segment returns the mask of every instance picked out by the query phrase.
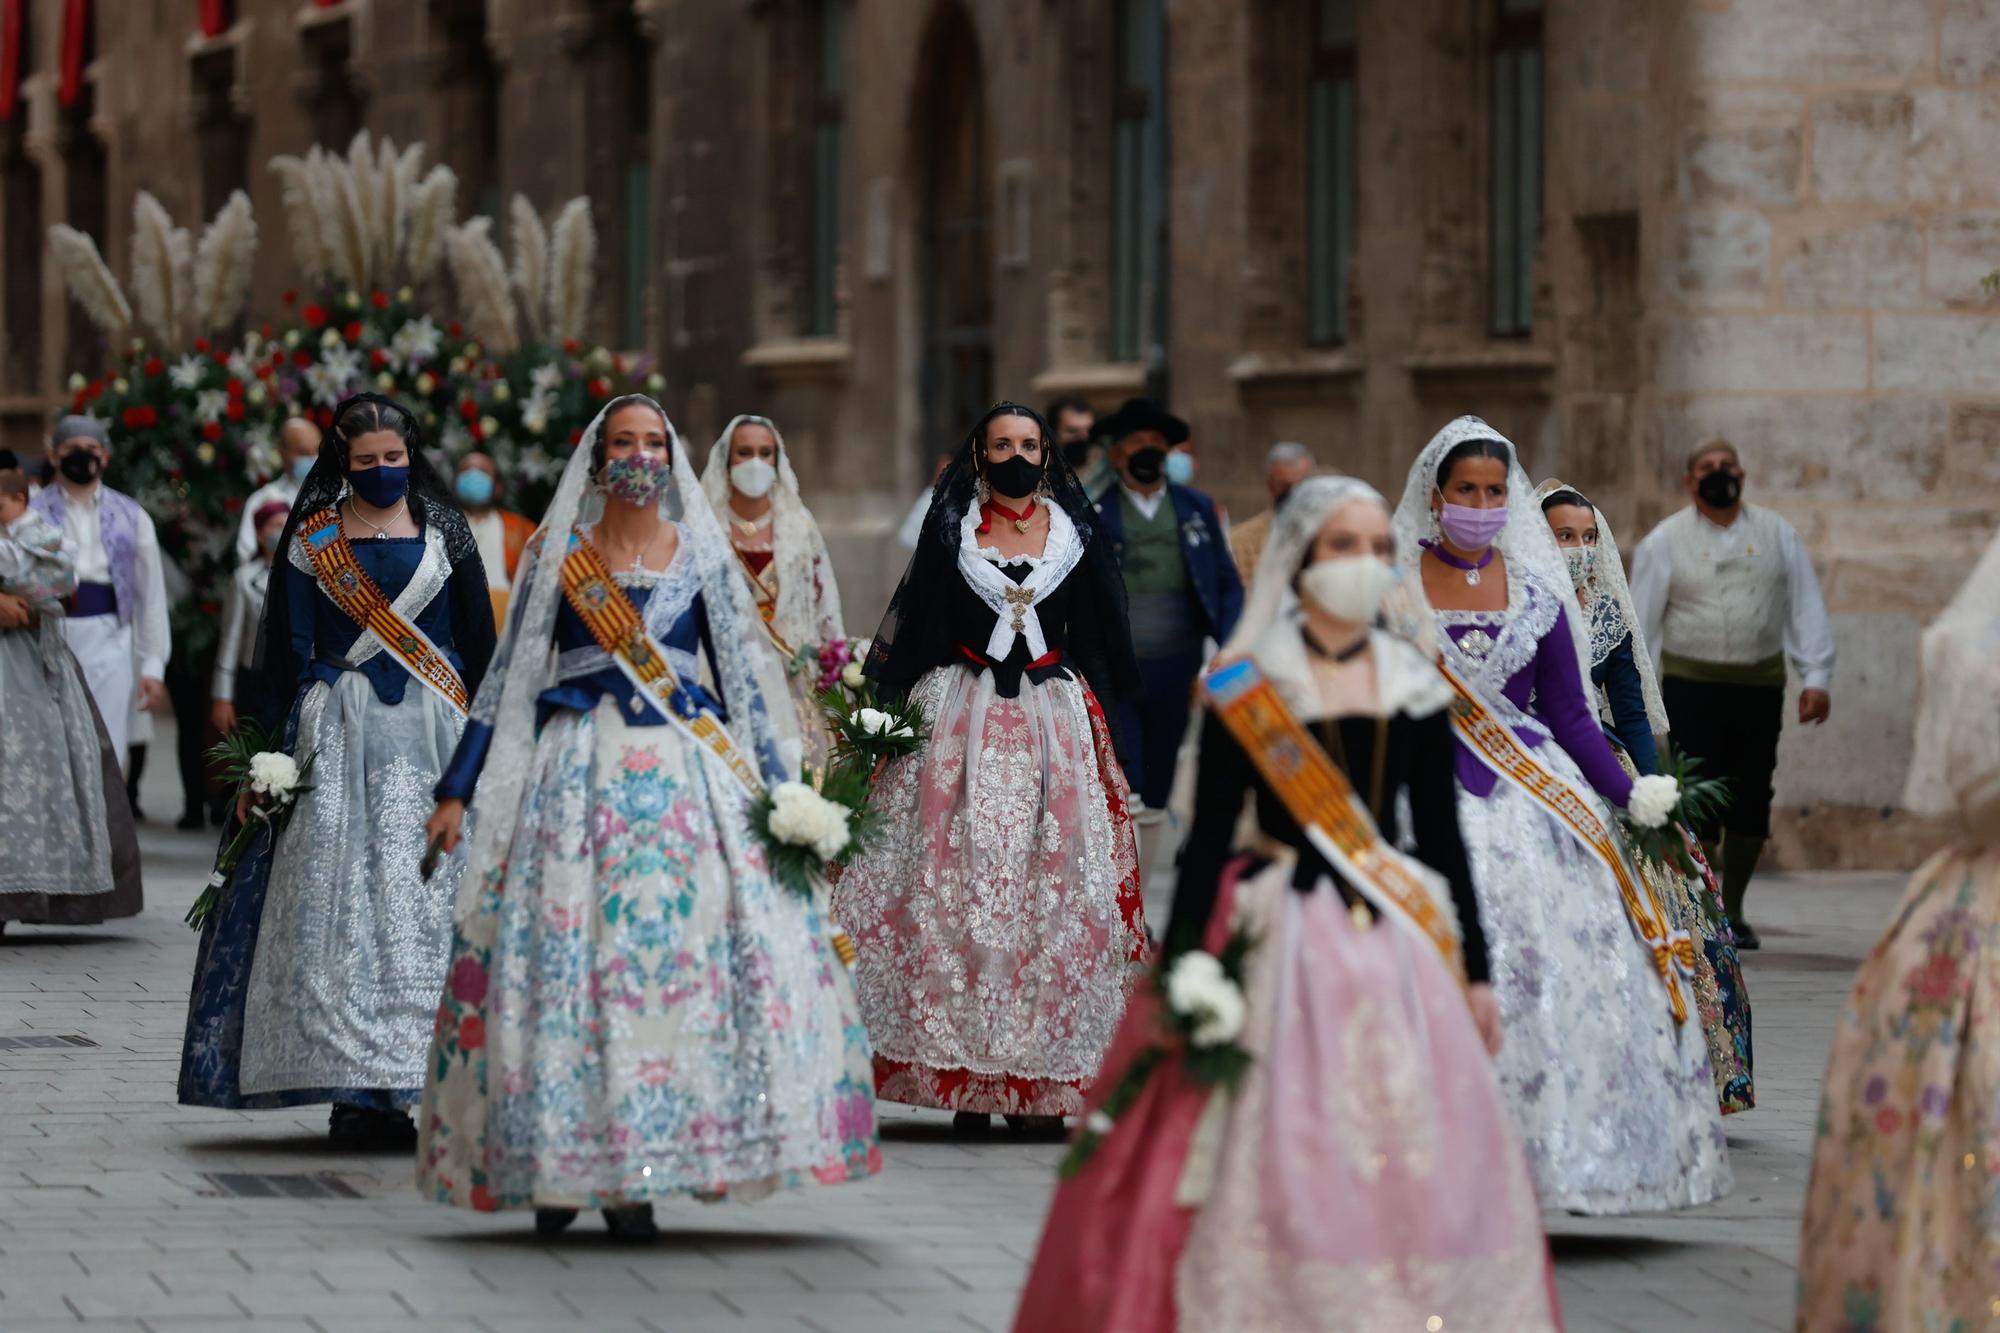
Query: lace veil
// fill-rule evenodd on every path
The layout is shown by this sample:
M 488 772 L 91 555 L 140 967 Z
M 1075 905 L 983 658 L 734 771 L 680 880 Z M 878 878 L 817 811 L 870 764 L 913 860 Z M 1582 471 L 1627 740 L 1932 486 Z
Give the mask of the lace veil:
M 1613 533 L 1603 512 L 1592 503 L 1591 507 L 1598 530 L 1597 557 L 1585 589 L 1578 590 L 1579 601 L 1588 596 L 1583 608 L 1589 624 L 1590 666 L 1599 665 L 1629 633 L 1632 643 L 1632 655 L 1640 677 L 1649 726 L 1656 737 L 1668 736 L 1670 727 L 1647 642 L 1632 602 L 1622 558 Z M 1583 494 L 1559 479 L 1549 478 L 1536 489 L 1538 501 L 1562 490 Z
M 1455 419 L 1438 431 L 1415 459 L 1394 517 L 1398 565 L 1415 574 L 1423 551 L 1419 540 L 1436 538 L 1439 532 L 1430 501 L 1437 492 L 1436 472 L 1444 457 L 1461 444 L 1480 439 L 1494 440 L 1508 447 L 1508 524 L 1494 542 L 1511 571 L 1536 579 L 1547 593 L 1558 598 L 1568 622 L 1581 677 L 1587 686 L 1591 664 L 1587 623 L 1578 602 L 1566 562 L 1540 510 L 1532 482 L 1521 465 L 1518 448 L 1482 419 L 1468 415 Z
M 711 448 L 701 478 L 703 488 L 726 537 L 731 516 L 728 454 L 733 434 L 741 424 L 762 425 L 771 432 L 777 448 L 777 478 L 772 491 L 772 551 L 779 584 L 773 628 L 795 650 L 816 646 L 845 633 L 840 601 L 822 535 L 810 511 L 803 505 L 798 481 L 781 433 L 768 417 L 744 414 L 731 419 Z
M 1921 694 L 1916 719 L 1914 751 L 1903 803 L 1921 813 L 1945 813 L 1957 807 L 1970 818 L 2000 809 L 2000 681 L 2000 536 L 1996 536 L 1953 599 L 1923 633 Z
M 493 738 L 474 803 L 477 814 L 470 872 L 462 882 L 461 895 L 475 894 L 507 858 L 536 744 L 536 699 L 558 679 L 554 629 L 562 602 L 561 567 L 572 528 L 595 521 L 603 511 L 604 493 L 592 474 L 596 444 L 614 411 L 637 404 L 653 409 L 665 424 L 671 450 L 670 478 L 659 500 L 661 516 L 678 524 L 685 557 L 696 560 L 715 669 L 734 741 L 752 758 L 767 785 L 797 777 L 802 753 L 795 714 L 790 704 L 782 671 L 723 533 L 671 421 L 653 398 L 634 394 L 611 400 L 598 414 L 575 447 L 541 524 L 523 552 L 515 581 L 510 622 L 472 707 L 472 720 L 493 728 Z

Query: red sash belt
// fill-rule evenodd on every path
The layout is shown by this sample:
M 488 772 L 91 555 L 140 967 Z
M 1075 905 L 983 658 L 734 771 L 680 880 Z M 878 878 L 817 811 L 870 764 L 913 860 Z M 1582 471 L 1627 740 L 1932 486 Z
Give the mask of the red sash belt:
M 1059 665 L 1063 659 L 1061 649 L 1052 649 L 1041 657 L 1027 663 L 1021 668 L 1024 673 Z M 969 663 L 982 669 L 994 670 L 1000 665 L 993 662 L 985 655 L 961 643 L 958 650 Z

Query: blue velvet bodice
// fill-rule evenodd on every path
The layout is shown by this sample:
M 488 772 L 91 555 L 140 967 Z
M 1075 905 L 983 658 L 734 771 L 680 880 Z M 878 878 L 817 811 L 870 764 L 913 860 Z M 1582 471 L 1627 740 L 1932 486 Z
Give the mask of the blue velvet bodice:
M 1610 705 L 1611 722 L 1603 728 L 1609 737 L 1626 751 L 1642 775 L 1654 773 L 1658 765 L 1657 749 L 1647 712 L 1643 687 L 1633 652 L 1631 634 L 1627 634 L 1591 671 L 1592 684 L 1604 690 Z
M 346 669 L 358 670 L 368 678 L 379 700 L 389 704 L 399 704 L 413 684 L 409 670 L 392 653 L 381 651 L 351 669 L 328 659 L 347 658 L 365 631 L 320 588 L 315 577 L 285 560 L 291 647 L 300 666 L 300 689 L 317 680 L 332 685 Z M 350 544 L 361 567 L 392 602 L 408 587 L 424 557 L 427 545 L 423 537 L 359 540 Z M 453 644 L 448 581 L 441 580 L 436 594 L 410 621 L 446 653 L 454 668 L 463 675 L 464 665 Z

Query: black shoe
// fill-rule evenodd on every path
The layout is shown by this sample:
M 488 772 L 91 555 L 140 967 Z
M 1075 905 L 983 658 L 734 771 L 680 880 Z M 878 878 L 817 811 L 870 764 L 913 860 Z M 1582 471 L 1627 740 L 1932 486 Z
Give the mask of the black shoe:
M 989 1114 L 965 1111 L 959 1111 L 954 1116 L 952 1124 L 954 1133 L 961 1136 L 983 1137 L 990 1132 L 991 1118 Z
M 628 1243 L 643 1243 L 657 1240 L 659 1233 L 650 1203 L 602 1210 L 608 1231 L 613 1240 Z
M 206 827 L 206 820 L 204 812 L 198 809 L 185 811 L 176 823 L 176 828 L 183 831 L 200 831 Z
M 416 1144 L 418 1136 L 413 1120 L 407 1112 L 399 1110 L 385 1110 L 353 1104 L 337 1103 L 332 1108 L 329 1126 L 329 1139 L 339 1146 L 361 1148 L 411 1148 Z
M 1015 1137 L 1032 1141 L 1059 1142 L 1066 1137 L 1063 1118 L 1059 1116 L 1036 1115 L 1028 1116 L 1007 1115 L 1006 1120 L 1010 1131 Z
M 561 1234 L 575 1221 L 579 1214 L 579 1210 L 572 1208 L 537 1208 L 535 1212 L 535 1229 L 538 1236 L 545 1238 L 552 1238 Z
M 1738 951 L 1753 951 L 1761 949 L 1761 938 L 1753 927 L 1746 921 L 1738 920 L 1730 923 Z

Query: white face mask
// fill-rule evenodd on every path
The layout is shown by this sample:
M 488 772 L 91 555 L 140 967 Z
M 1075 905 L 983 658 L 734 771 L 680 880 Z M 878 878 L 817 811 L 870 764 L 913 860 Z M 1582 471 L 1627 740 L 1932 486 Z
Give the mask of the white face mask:
M 1338 620 L 1354 623 L 1367 623 L 1373 620 L 1387 591 L 1394 585 L 1397 576 L 1392 566 L 1370 554 L 1322 559 L 1308 566 L 1299 577 L 1299 595 Z
M 776 470 L 772 464 L 760 458 L 751 458 L 734 464 L 729 471 L 730 481 L 735 490 L 746 497 L 754 499 L 763 497 L 770 491 L 776 479 Z
M 1597 547 L 1587 546 L 1564 548 L 1563 553 L 1568 564 L 1574 585 L 1579 590 L 1583 589 L 1593 574 L 1598 552 Z

